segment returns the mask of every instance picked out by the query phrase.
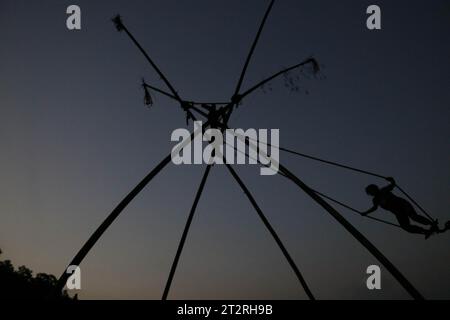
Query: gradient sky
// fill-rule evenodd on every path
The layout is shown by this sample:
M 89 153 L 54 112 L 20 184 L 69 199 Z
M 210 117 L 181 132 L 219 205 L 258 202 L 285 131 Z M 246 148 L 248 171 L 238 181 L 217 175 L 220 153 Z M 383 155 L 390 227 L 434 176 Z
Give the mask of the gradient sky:
M 173 101 L 154 94 L 155 106 L 149 110 L 144 105 L 140 79 L 144 76 L 149 84 L 164 86 L 125 34 L 117 32 L 110 20 L 117 13 L 178 90 L 182 97 L 195 100 L 227 100 L 233 90 L 253 38 L 269 1 L 47 1 L 0 0 L 0 249 L 16 266 L 24 264 L 35 271 L 60 275 L 72 257 L 114 207 L 171 149 L 170 134 L 174 129 L 185 126 L 184 115 Z M 450 75 L 449 58 L 450 6 L 448 1 L 316 1 L 278 0 L 274 6 L 247 73 L 243 89 L 286 66 L 297 63 L 312 54 L 321 62 L 326 79 L 301 81 L 311 94 L 292 93 L 284 87 L 282 79 L 273 83 L 270 95 L 257 91 L 234 113 L 229 126 L 236 128 L 280 128 L 280 145 L 392 176 L 442 223 L 450 218 L 449 182 L 450 178 Z M 286 261 L 247 200 L 224 166 L 214 167 L 200 202 L 175 276 L 169 298 L 206 299 L 299 299 L 307 298 Z M 169 165 L 132 203 L 113 224 L 83 262 L 81 298 L 114 298 L 159 299 L 204 167 Z M 359 243 L 296 186 L 279 176 L 260 176 L 258 166 L 235 166 L 286 245 L 318 299 L 353 299 L 408 298 L 407 294 L 382 267 L 382 291 L 366 290 L 366 266 L 379 263 Z M 422 236 L 413 235 L 337 208 L 393 262 L 427 298 L 450 299 L 450 232 L 424 241 Z M 281 161 L 309 185 L 363 210 L 372 205 L 363 188 L 368 184 L 385 182 L 281 153 Z M 382 31 L 368 31 L 365 26 L 367 5 L 375 3 L 382 8 Z M 69 31 L 66 27 L 66 7 L 77 3 L 82 9 L 82 31 Z M 373 215 L 393 219 L 389 214 L 380 210 Z

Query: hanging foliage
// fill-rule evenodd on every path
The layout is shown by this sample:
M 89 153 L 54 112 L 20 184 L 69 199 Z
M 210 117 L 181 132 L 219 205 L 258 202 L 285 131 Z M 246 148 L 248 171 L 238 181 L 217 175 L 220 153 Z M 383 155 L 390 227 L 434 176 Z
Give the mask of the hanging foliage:
M 112 20 L 117 30 L 117 31 L 121 32 L 120 31 L 124 30 L 124 26 L 120 15 L 116 15 L 118 16 L 115 16 Z
M 320 71 L 321 69 L 319 64 L 315 58 L 308 58 L 305 62 L 300 68 L 296 69 L 288 68 L 283 68 L 288 70 L 282 73 L 283 81 L 283 86 L 291 92 L 302 92 L 309 95 L 309 90 L 305 89 L 302 83 L 302 79 L 311 79 L 312 77 L 317 78 L 317 77 L 322 78 L 320 75 Z M 272 83 L 276 80 L 272 80 L 260 86 L 260 88 L 264 94 L 273 91 Z
M 153 106 L 153 102 L 154 103 L 148 87 L 143 78 L 142 80 L 142 86 L 144 90 L 144 104 L 149 107 Z
M 147 87 L 144 86 L 145 95 L 144 96 L 144 104 L 150 107 L 153 106 L 153 100 Z

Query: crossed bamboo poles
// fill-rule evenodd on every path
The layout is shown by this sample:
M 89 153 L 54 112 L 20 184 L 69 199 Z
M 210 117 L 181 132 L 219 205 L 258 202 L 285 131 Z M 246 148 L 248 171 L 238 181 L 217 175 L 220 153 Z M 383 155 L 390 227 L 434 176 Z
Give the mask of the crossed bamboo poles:
M 178 102 L 187 115 L 187 119 L 197 120 L 193 111 L 207 119 L 202 127 L 192 133 L 191 138 L 178 146 L 179 150 L 186 146 L 197 135 L 204 132 L 207 127 L 226 129 L 228 121 L 235 107 L 247 96 L 263 85 L 289 71 L 309 64 L 313 65 L 314 70 L 318 70 L 317 61 L 313 58 L 306 59 L 300 63 L 284 69 L 263 80 L 241 93 L 241 86 L 251 59 L 268 16 L 275 1 L 271 0 L 263 18 L 240 75 L 239 80 L 230 102 L 222 103 L 202 103 L 183 100 L 166 77 L 129 31 L 123 23 L 119 15 L 113 19 L 118 31 L 124 31 L 141 52 L 169 89 L 169 92 L 143 82 L 144 90 L 151 89 Z M 400 271 L 362 234 L 335 209 L 318 194 L 279 162 L 279 173 L 295 184 L 315 201 L 343 226 L 348 232 L 379 260 L 392 275 L 413 298 L 420 300 L 424 298 Z M 171 162 L 171 154 L 169 154 L 118 204 L 91 236 L 68 265 L 79 266 L 85 257 L 107 229 L 127 206 L 146 186 L 149 182 Z M 274 239 L 288 262 L 309 299 L 314 300 L 315 298 L 296 264 L 247 187 L 236 172 L 230 165 L 226 163 L 226 166 L 249 200 L 267 229 Z M 167 299 L 180 257 L 199 201 L 211 169 L 213 165 L 207 165 L 198 189 L 181 237 L 174 260 L 171 267 L 162 297 L 162 301 Z M 58 281 L 57 289 L 62 291 L 70 275 L 64 271 Z M 248 147 L 257 150 L 257 146 L 248 139 L 238 136 L 237 139 L 242 139 Z M 211 105 L 222 105 L 212 118 Z M 275 159 L 265 158 L 273 163 Z

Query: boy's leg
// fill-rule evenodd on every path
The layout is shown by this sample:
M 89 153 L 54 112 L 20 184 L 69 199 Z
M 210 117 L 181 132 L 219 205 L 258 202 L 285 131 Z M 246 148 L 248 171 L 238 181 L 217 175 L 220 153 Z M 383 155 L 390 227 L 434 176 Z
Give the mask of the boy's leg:
M 421 216 L 414 212 L 414 214 L 409 216 L 411 219 L 421 224 L 426 225 L 431 225 L 434 223 L 431 220 L 425 217 Z
M 419 215 L 415 210 L 409 203 L 408 206 L 405 211 L 409 212 L 408 213 L 409 218 L 410 218 L 416 222 L 417 222 L 424 225 L 433 225 L 434 223 L 434 222 L 426 217 Z
M 427 230 L 415 225 L 412 225 L 409 220 L 408 216 L 402 215 L 396 215 L 398 221 L 401 227 L 406 231 L 411 232 L 409 233 L 423 234 L 427 234 L 428 232 Z
M 411 233 L 422 234 L 427 234 L 429 231 L 418 226 L 412 225 L 411 224 L 409 225 L 402 226 L 403 229 Z

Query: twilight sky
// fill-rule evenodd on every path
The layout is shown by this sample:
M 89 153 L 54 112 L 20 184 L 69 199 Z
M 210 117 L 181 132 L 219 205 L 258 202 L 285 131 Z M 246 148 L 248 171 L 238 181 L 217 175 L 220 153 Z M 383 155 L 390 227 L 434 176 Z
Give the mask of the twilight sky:
M 149 110 L 144 105 L 140 79 L 161 87 L 165 87 L 125 34 L 117 32 L 109 18 L 120 12 L 126 25 L 168 77 L 183 98 L 195 100 L 228 100 L 234 89 L 248 50 L 269 1 L 174 1 L 48 1 L 0 0 L 0 247 L 12 263 L 59 276 L 71 258 L 114 207 L 171 149 L 170 132 L 185 125 L 184 115 L 174 102 L 155 94 L 155 107 Z M 280 145 L 307 153 L 392 176 L 442 223 L 449 219 L 450 143 L 450 41 L 450 6 L 448 1 L 314 1 L 280 0 L 275 3 L 244 81 L 243 89 L 281 69 L 313 55 L 321 62 L 326 79 L 301 81 L 310 94 L 292 93 L 283 86 L 283 79 L 273 82 L 273 91 L 266 94 L 258 90 L 231 116 L 231 128 L 280 128 Z M 224 166 L 215 166 L 210 174 L 173 282 L 169 298 L 206 299 L 302 299 L 306 297 L 285 259 L 247 200 Z M 80 298 L 159 299 L 204 167 L 170 165 L 140 194 L 107 231 L 82 264 L 82 288 Z M 292 255 L 318 299 L 353 299 L 408 298 L 407 294 L 382 267 L 382 291 L 368 291 L 365 285 L 366 266 L 379 263 L 360 244 L 298 188 L 280 176 L 260 176 L 258 166 L 235 166 Z M 424 241 L 423 237 L 365 219 L 336 207 L 402 271 L 427 298 L 450 299 L 450 232 Z M 384 182 L 281 153 L 281 161 L 309 185 L 363 210 L 372 205 L 363 188 L 368 184 Z M 367 5 L 377 3 L 382 9 L 382 31 L 370 31 L 365 27 Z M 66 7 L 72 3 L 82 7 L 82 31 L 69 31 L 66 27 Z M 380 210 L 373 215 L 390 219 L 394 218 Z

